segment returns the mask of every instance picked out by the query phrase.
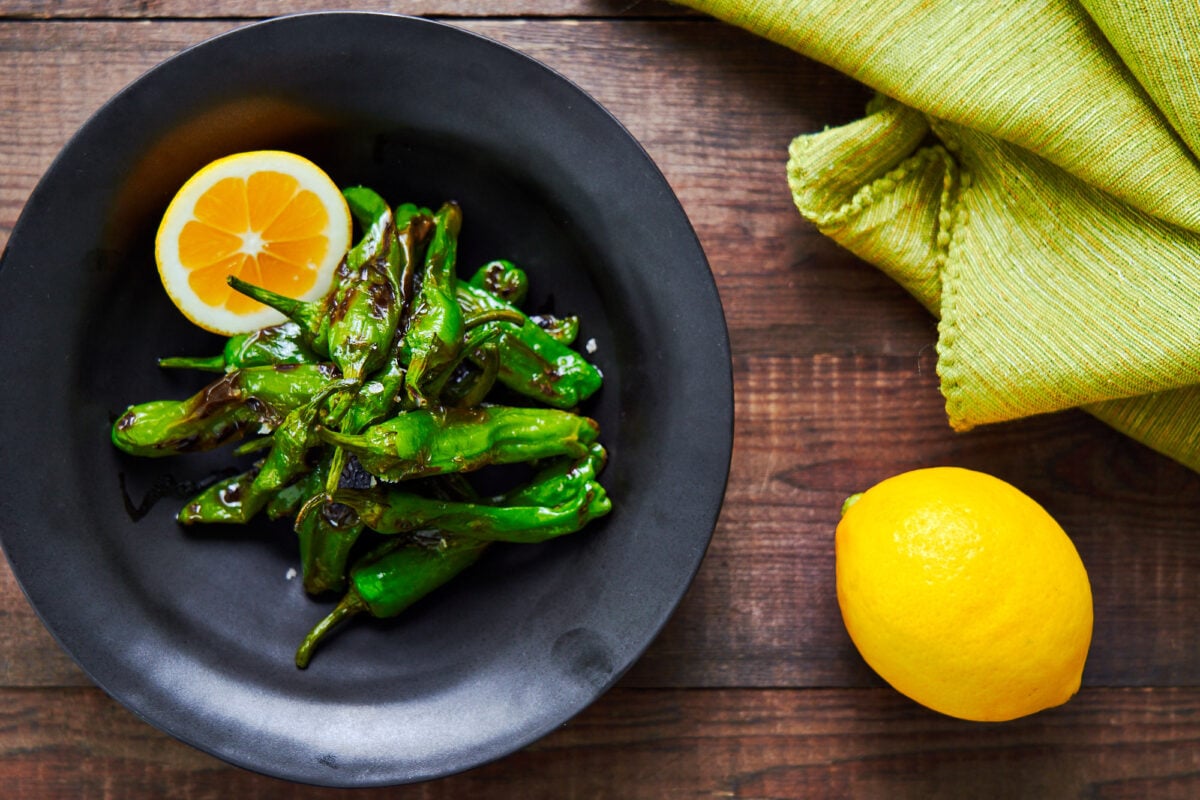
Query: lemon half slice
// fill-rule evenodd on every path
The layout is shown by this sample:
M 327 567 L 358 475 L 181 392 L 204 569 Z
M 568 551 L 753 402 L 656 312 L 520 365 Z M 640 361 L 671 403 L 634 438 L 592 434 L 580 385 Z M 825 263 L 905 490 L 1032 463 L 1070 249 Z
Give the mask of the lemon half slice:
M 264 150 L 239 153 L 216 160 L 202 168 L 183 185 L 167 208 L 157 233 L 155 251 L 161 281 L 172 301 L 190 321 L 211 332 L 227 335 L 247 332 L 285 321 L 281 314 L 231 289 L 226 282 L 230 274 L 271 291 L 301 300 L 315 300 L 328 293 L 338 264 L 351 243 L 352 229 L 351 213 L 339 188 L 321 168 L 305 158 L 289 152 Z

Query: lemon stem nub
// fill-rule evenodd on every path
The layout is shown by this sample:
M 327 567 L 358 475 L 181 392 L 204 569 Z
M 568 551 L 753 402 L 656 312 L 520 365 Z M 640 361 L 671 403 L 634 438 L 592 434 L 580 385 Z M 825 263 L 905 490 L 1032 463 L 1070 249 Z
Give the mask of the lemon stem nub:
M 849 496 L 843 503 L 840 514 L 844 516 L 853 505 L 863 496 L 862 491 Z

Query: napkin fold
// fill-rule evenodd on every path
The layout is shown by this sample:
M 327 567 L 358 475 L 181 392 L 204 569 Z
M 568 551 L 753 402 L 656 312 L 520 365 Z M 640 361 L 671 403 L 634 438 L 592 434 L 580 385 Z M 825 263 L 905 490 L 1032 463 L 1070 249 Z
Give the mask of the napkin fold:
M 797 208 L 825 234 L 891 276 L 939 318 L 938 369 L 950 424 L 958 430 L 1077 406 L 1164 454 L 1200 471 L 1200 162 L 1200 71 L 1200 16 L 1166 0 L 1023 0 L 994 4 L 932 0 L 875 0 L 865 3 L 807 0 L 682 0 L 687 4 L 829 64 L 879 91 L 860 121 L 798 137 L 790 144 L 787 177 Z

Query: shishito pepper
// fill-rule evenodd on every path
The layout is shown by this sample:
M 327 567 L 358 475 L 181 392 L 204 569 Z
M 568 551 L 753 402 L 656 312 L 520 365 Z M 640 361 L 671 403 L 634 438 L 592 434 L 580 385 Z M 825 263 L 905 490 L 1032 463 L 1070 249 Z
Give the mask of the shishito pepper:
M 354 454 L 365 470 L 383 480 L 396 481 L 451 472 L 468 472 L 488 465 L 523 462 L 563 455 L 582 457 L 598 436 L 598 425 L 594 420 L 560 410 L 492 406 L 475 409 L 418 410 L 400 414 L 392 419 L 366 429 L 362 434 L 348 435 L 322 428 L 318 431 L 321 438 Z
M 611 501 L 595 477 L 605 458 L 603 448 L 596 444 L 584 459 L 573 461 L 565 459 L 542 470 L 525 489 L 489 503 L 450 501 L 395 489 L 381 490 L 346 489 L 334 493 L 334 500 L 350 507 L 368 528 L 382 534 L 397 534 L 432 529 L 482 540 L 521 543 L 536 543 L 578 531 L 589 522 L 611 511 Z
M 464 284 L 458 292 L 458 301 L 466 314 L 477 315 L 489 310 L 504 310 L 521 315 L 522 323 L 498 322 L 488 323 L 497 327 L 500 361 L 499 381 L 512 390 L 557 408 L 572 408 L 588 398 L 601 386 L 603 379 L 600 371 L 578 353 L 557 339 L 517 309 L 487 291 Z
M 569 347 L 578 336 L 580 328 L 580 321 L 578 317 L 573 315 L 563 316 L 558 316 L 546 314 L 537 314 L 528 318 L 533 322 L 551 338 L 560 344 Z
M 308 470 L 305 460 L 308 449 L 317 443 L 314 428 L 316 417 L 329 395 L 347 386 L 345 379 L 331 382 L 315 394 L 303 405 L 290 411 L 270 436 L 271 447 L 265 458 L 250 470 L 206 489 L 186 504 L 176 517 L 181 524 L 209 523 L 247 523 L 283 488 L 289 485 L 300 475 Z
M 405 382 L 406 393 L 415 406 L 422 407 L 433 405 L 431 398 L 437 394 L 439 383 L 445 380 L 460 358 L 465 328 L 463 313 L 456 299 L 457 278 L 456 273 L 457 243 L 462 221 L 461 208 L 455 203 L 446 203 L 436 213 L 434 230 L 427 250 L 419 288 L 409 325 L 404 335 L 409 361 Z
M 330 365 L 301 364 L 240 369 L 225 374 L 188 399 L 151 401 L 129 407 L 113 424 L 111 434 L 114 445 L 132 455 L 155 457 L 207 450 L 240 439 L 249 431 L 268 432 L 276 427 L 290 411 L 304 404 L 336 378 L 336 370 Z
M 528 294 L 528 278 L 526 273 L 510 261 L 501 258 L 487 263 L 478 269 L 468 281 L 468 285 L 488 292 L 514 307 L 520 307 Z
M 443 539 L 434 545 L 396 542 L 388 544 L 363 558 L 351 569 L 349 590 L 333 611 L 311 630 L 298 648 L 295 658 L 296 666 L 302 669 L 308 667 L 315 648 L 342 621 L 364 611 L 379 619 L 397 615 L 477 562 L 490 543 L 467 539 Z
M 247 471 L 213 483 L 187 502 L 177 515 L 177 519 L 181 524 L 211 523 L 244 524 L 254 515 L 253 504 L 243 503 L 259 469 L 255 467 Z
M 340 368 L 346 379 L 361 382 L 366 375 L 381 366 L 390 353 L 401 310 L 401 277 L 404 253 L 396 239 L 393 214 L 387 203 L 377 193 L 363 187 L 352 187 L 342 191 L 352 213 L 364 228 L 362 240 L 346 255 L 346 274 L 339 288 L 338 297 L 330 311 L 328 355 Z
M 353 511 L 346 506 L 338 503 L 320 502 L 297 510 L 294 527 L 297 538 L 305 591 L 312 595 L 345 591 L 348 559 L 365 527 Z M 317 482 L 316 489 L 310 496 L 324 498 L 325 488 L 332 466 L 333 456 L 331 452 L 323 457 L 312 474 Z
M 314 596 L 332 592 L 344 591 L 347 579 L 346 566 L 350 555 L 366 526 L 358 519 L 352 510 L 342 504 L 324 503 L 320 507 L 296 520 L 295 527 L 299 549 L 304 590 Z
M 427 209 L 406 203 L 396 210 L 387 260 L 396 295 L 394 330 L 388 353 L 377 372 L 361 385 L 353 396 L 343 395 L 341 406 L 334 409 L 332 418 L 342 432 L 352 434 L 391 415 L 400 403 L 408 361 L 403 332 L 407 327 L 414 298 L 415 273 L 426 243 L 434 228 L 434 221 Z M 342 590 L 345 585 L 347 560 L 364 527 L 345 506 L 328 502 L 328 495 L 337 489 L 345 460 L 345 450 L 336 445 L 322 462 L 325 495 L 316 492 L 299 507 L 295 524 L 300 550 L 305 590 L 311 594 Z M 387 204 L 371 193 L 347 197 L 360 206 L 359 215 L 373 214 L 382 219 Z
M 387 352 L 377 366 L 379 370 L 358 387 L 353 395 L 345 394 L 334 399 L 330 420 L 344 433 L 356 433 L 366 427 L 389 417 L 400 402 L 408 360 L 403 332 L 413 300 L 416 265 L 426 241 L 433 229 L 433 221 L 426 211 L 407 203 L 398 210 L 390 236 L 388 261 L 396 293 L 395 318 Z M 335 489 L 345 461 L 344 451 L 335 446 L 328 478 L 327 494 Z M 372 211 L 387 220 L 391 213 L 381 199 L 372 193 L 360 198 L 364 214 Z M 378 202 L 372 206 L 366 202 L 373 195 Z M 360 309 L 358 313 L 373 313 L 369 309 Z
M 192 399 L 132 406 L 113 426 L 113 441 L 123 450 L 140 455 L 163 455 L 215 447 L 252 433 L 260 436 L 235 449 L 238 456 L 270 448 L 252 468 L 207 487 L 178 514 L 181 522 L 246 522 L 264 508 L 272 520 L 294 515 L 307 592 L 346 592 L 334 612 L 315 627 L 296 653 L 296 665 L 305 667 L 316 646 L 342 618 L 364 611 L 379 617 L 394 616 L 475 562 L 491 541 L 535 542 L 569 533 L 611 510 L 608 495 L 595 478 L 605 461 L 595 421 L 567 412 L 598 389 L 601 374 L 569 347 L 579 331 L 578 317 L 527 316 L 517 309 L 528 292 L 528 275 L 509 261 L 491 261 L 464 282 L 455 275 L 461 210 L 449 202 L 436 213 L 407 203 L 394 209 L 370 189 L 355 187 L 343 192 L 363 235 L 339 263 L 332 289 L 318 301 L 298 301 L 231 278 L 233 288 L 286 314 L 288 322 L 228 339 L 218 357 L 161 359 L 160 365 L 226 373 Z M 480 498 L 463 473 L 489 465 L 536 461 L 539 470 L 527 485 L 498 497 Z M 482 405 L 495 382 L 556 408 L 536 409 Z M 348 558 L 372 537 L 368 523 L 385 533 L 387 542 L 347 571 Z M 351 457 L 376 477 L 341 468 Z M 424 480 L 384 488 L 377 481 Z
M 337 365 L 347 379 L 361 381 L 364 375 L 379 366 L 388 355 L 399 317 L 401 297 L 400 281 L 403 252 L 396 239 L 392 211 L 376 193 L 363 187 L 352 187 L 342 192 L 351 210 L 364 229 L 363 237 L 344 257 L 338 268 L 333 289 L 320 301 L 302 301 L 272 292 L 230 275 L 228 281 L 232 288 L 283 313 L 299 329 L 298 337 L 309 349 Z
M 283 487 L 271 497 L 264 509 L 268 518 L 274 521 L 294 516 L 305 501 L 321 491 L 324 484 L 324 474 L 318 467 L 298 477 L 294 482 Z
M 305 342 L 298 324 L 289 321 L 279 325 L 266 327 L 252 332 L 233 336 L 228 339 L 221 354 L 209 357 L 170 357 L 158 359 L 159 366 L 166 368 L 189 368 L 203 371 L 220 372 L 247 367 L 317 363 L 322 360 Z
M 470 287 L 485 291 L 514 308 L 520 308 L 526 299 L 529 283 L 527 274 L 519 267 L 504 258 L 489 262 L 477 270 L 467 282 Z M 576 315 L 561 316 L 540 313 L 528 315 L 531 320 L 562 345 L 570 346 L 577 337 L 581 322 Z M 460 290 L 459 296 L 460 306 L 473 307 L 477 302 Z M 524 320 L 515 321 L 519 327 Z

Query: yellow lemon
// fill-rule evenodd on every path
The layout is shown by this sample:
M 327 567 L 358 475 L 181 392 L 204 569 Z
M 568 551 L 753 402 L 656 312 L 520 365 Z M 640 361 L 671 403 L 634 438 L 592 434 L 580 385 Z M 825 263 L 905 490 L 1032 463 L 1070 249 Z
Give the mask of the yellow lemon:
M 846 629 L 866 662 L 894 688 L 919 703 L 947 715 L 975 721 L 1007 721 L 1061 704 L 1078 692 L 1093 628 L 1092 594 L 1084 566 L 1069 536 L 1039 504 L 1005 481 L 980 472 L 952 467 L 913 470 L 891 478 L 848 500 L 836 532 L 836 578 L 838 599 Z
M 183 185 L 167 208 L 157 233 L 155 250 L 159 273 L 168 295 L 185 316 L 202 328 L 228 336 L 283 322 L 283 315 L 229 288 L 227 278 L 231 275 L 295 299 L 316 300 L 328 292 L 338 265 L 349 246 L 352 233 L 350 210 L 339 188 L 319 166 L 296 154 L 280 151 L 250 151 L 227 156 L 204 166 Z

